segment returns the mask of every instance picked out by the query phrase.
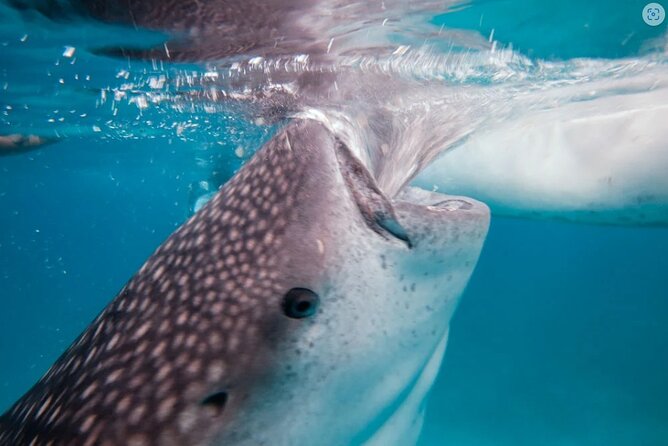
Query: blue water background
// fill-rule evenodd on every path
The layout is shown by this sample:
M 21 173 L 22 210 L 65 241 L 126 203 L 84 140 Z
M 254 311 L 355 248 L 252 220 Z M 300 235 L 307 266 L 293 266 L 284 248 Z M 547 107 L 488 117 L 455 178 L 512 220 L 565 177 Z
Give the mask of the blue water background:
M 668 446 L 668 229 L 592 226 L 553 222 L 494 218 L 479 265 L 455 316 L 445 362 L 429 402 L 422 445 L 551 445 Z M 169 233 L 188 216 L 192 185 L 210 173 L 196 162 L 207 141 L 195 144 L 179 140 L 117 139 L 102 141 L 97 134 L 83 134 L 23 155 L 0 158 L 0 411 L 7 407 L 33 384 Z M 624 57 L 640 54 L 650 41 L 666 31 L 646 27 L 639 16 L 644 2 L 524 2 L 507 0 L 485 2 L 435 19 L 447 25 L 479 30 L 485 37 L 495 28 L 495 38 L 535 58 Z M 2 82 L 10 81 L 10 88 L 2 93 L 2 105 L 12 103 L 15 85 L 31 87 L 47 101 L 54 88 L 34 60 L 16 60 L 16 43 L 23 31 L 3 29 L 0 36 L 11 44 L 2 49 Z M 223 176 L 230 176 L 240 162 L 224 144 L 216 156 Z M 120 62 L 107 60 L 90 69 L 100 74 L 93 82 L 111 82 Z M 92 100 L 74 105 L 81 109 L 95 106 Z M 29 30 L 34 43 L 44 30 Z M 31 128 L 30 111 L 20 124 Z M 87 35 L 78 39 L 95 39 L 94 30 Z M 80 49 L 80 65 L 88 58 Z M 4 134 L 18 125 L 1 127 Z

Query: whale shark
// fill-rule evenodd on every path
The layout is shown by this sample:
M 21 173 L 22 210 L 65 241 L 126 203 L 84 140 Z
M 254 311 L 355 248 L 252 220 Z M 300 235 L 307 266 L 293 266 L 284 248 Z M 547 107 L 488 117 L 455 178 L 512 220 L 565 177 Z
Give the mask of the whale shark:
M 478 259 L 489 224 L 489 208 L 473 199 L 408 188 L 391 199 L 380 190 L 371 174 L 347 146 L 322 124 L 308 119 L 294 119 L 274 135 L 205 206 L 166 239 L 93 322 L 24 396 L 0 417 L 0 445 L 306 445 L 407 445 L 416 443 L 425 409 L 425 398 L 435 378 L 446 347 L 450 319 Z

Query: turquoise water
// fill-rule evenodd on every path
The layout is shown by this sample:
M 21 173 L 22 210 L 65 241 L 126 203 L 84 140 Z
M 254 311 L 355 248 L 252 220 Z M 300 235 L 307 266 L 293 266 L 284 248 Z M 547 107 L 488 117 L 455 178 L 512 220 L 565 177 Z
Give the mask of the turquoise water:
M 12 14 L 4 14 L 0 35 L 1 79 L 1 133 L 49 131 L 48 136 L 68 136 L 39 150 L 0 158 L 0 412 L 27 390 L 101 309 L 166 236 L 188 216 L 198 182 L 212 177 L 211 166 L 217 166 L 216 181 L 224 181 L 244 162 L 232 152 L 241 142 L 255 149 L 270 132 L 231 114 L 214 118 L 186 110 L 177 115 L 147 109 L 141 121 L 135 121 L 136 109 L 129 106 L 114 116 L 95 112 L 100 88 L 118 82 L 117 73 L 129 63 L 86 54 L 85 43 L 96 38 L 95 24 L 62 34 L 57 25 L 15 23 Z M 430 399 L 421 445 L 633 445 L 662 446 L 668 444 L 668 228 L 606 227 L 494 217 L 481 259 L 454 319 L 446 359 Z M 665 25 L 652 29 L 640 21 L 643 2 L 524 2 L 507 0 L 483 2 L 433 19 L 448 26 L 478 30 L 486 37 L 494 30 L 495 39 L 531 57 L 566 59 L 574 57 L 631 57 L 653 50 L 654 40 L 665 34 Z M 199 124 L 185 129 L 188 138 L 168 137 L 154 130 L 175 121 Z M 59 56 L 65 43 L 77 46 L 77 64 Z M 49 128 L 49 120 L 64 117 L 58 131 Z M 149 115 L 155 125 L 144 123 Z

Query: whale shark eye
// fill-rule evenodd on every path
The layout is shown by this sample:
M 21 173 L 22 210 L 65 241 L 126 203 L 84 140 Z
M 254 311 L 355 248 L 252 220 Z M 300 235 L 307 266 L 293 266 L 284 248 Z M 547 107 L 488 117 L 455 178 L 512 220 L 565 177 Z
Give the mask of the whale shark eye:
M 289 290 L 284 297 L 282 305 L 284 314 L 290 318 L 299 319 L 309 317 L 316 313 L 319 303 L 319 298 L 317 294 L 310 290 L 305 288 L 294 288 Z

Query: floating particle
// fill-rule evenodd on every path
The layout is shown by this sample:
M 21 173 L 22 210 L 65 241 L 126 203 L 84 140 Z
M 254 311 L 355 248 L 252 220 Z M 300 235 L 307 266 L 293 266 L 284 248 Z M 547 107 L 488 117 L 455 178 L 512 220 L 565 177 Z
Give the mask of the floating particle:
M 162 89 L 164 86 L 166 80 L 165 76 L 160 76 L 158 77 L 151 77 L 149 80 L 149 87 L 153 89 Z
M 26 42 L 26 41 L 28 38 L 28 34 L 24 34 L 20 39 L 21 42 Z
M 136 96 L 138 97 L 131 98 L 129 102 L 134 104 L 140 109 L 145 109 L 148 107 L 148 103 L 146 97 L 142 96 Z
M 234 152 L 237 157 L 242 158 L 244 155 L 245 151 L 243 147 L 242 146 L 238 146 L 235 150 Z
M 101 128 L 99 126 L 95 125 L 93 125 L 92 128 L 93 131 L 97 133 L 97 132 L 101 132 Z
M 74 54 L 76 50 L 76 48 L 71 46 L 65 46 L 62 55 L 64 57 L 69 58 L 73 57 Z
M 122 69 L 116 74 L 116 78 L 121 78 L 128 79 L 130 75 L 130 73 L 126 70 Z
M 405 54 L 410 48 L 410 46 L 406 45 L 401 45 L 391 54 L 400 56 Z

